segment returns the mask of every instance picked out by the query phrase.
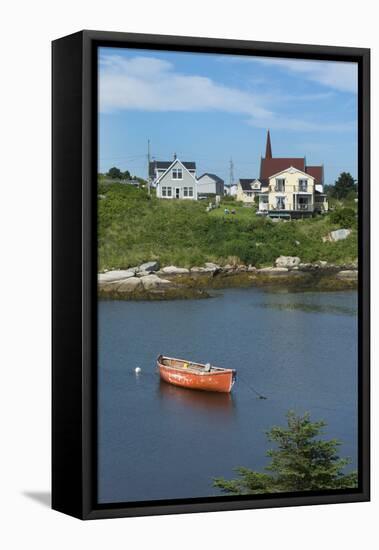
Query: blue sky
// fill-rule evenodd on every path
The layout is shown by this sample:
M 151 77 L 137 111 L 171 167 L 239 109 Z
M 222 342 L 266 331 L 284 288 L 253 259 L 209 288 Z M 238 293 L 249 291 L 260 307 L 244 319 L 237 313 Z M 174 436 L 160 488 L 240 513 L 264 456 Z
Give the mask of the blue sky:
M 99 53 L 99 171 L 105 172 L 113 165 L 138 176 L 147 177 L 147 139 L 151 144 L 151 155 L 158 160 L 171 160 L 175 152 L 181 160 L 196 161 L 198 175 L 204 172 L 213 172 L 229 182 L 229 160 L 233 158 L 235 179 L 242 177 L 259 177 L 260 156 L 264 154 L 267 128 L 271 133 L 273 156 L 305 156 L 308 164 L 325 164 L 325 183 L 333 183 L 341 171 L 348 171 L 357 178 L 357 65 L 349 63 L 205 54 L 185 53 L 117 48 L 100 48 Z

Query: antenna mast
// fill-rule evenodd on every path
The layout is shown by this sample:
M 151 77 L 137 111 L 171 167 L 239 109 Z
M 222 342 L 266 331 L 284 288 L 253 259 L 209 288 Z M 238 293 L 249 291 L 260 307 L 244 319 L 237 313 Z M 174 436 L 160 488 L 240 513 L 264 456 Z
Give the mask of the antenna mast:
M 229 176 L 229 182 L 230 188 L 233 184 L 234 180 L 234 164 L 232 158 L 230 159 Z

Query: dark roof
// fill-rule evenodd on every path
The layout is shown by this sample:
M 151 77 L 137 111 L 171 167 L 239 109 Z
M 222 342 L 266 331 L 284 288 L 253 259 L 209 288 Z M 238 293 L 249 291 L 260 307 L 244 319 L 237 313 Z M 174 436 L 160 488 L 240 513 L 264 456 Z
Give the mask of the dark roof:
M 323 166 L 306 166 L 305 171 L 307 173 L 313 177 L 315 178 L 315 184 L 323 184 Z
M 250 191 L 252 190 L 251 185 L 255 180 L 256 179 L 239 179 L 239 183 L 244 191 Z
M 270 177 L 292 166 L 293 167 L 305 172 L 305 158 L 262 158 L 261 160 L 260 175 L 259 180 L 263 183 L 267 183 Z
M 197 179 L 200 180 L 203 176 L 207 176 L 209 177 L 215 181 L 219 183 L 220 183 L 224 184 L 224 180 L 223 180 L 218 176 L 212 173 L 204 173 Z
M 154 174 L 155 168 L 159 169 L 163 169 L 165 170 L 169 168 L 174 161 L 176 159 L 174 159 L 170 161 L 150 161 L 149 166 L 149 176 L 153 178 Z M 189 170 L 196 170 L 196 162 L 185 162 L 179 161 Z

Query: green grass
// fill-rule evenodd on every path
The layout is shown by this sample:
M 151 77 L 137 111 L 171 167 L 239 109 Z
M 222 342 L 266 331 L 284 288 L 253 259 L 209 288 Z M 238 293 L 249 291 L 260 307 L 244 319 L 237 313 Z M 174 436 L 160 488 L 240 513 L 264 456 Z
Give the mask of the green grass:
M 200 265 L 209 260 L 223 264 L 233 262 L 251 264 L 258 267 L 272 264 L 279 255 L 297 255 L 304 262 L 323 260 L 333 263 L 349 263 L 357 258 L 357 234 L 355 226 L 351 236 L 346 240 L 334 243 L 322 243 L 322 237 L 332 230 L 341 227 L 328 216 L 311 219 L 274 223 L 256 216 L 254 208 L 242 207 L 240 203 L 228 201 L 219 208 L 206 213 L 207 201 L 167 201 L 148 196 L 144 190 L 120 184 L 99 185 L 98 193 L 106 197 L 98 200 L 99 269 L 126 268 L 153 259 L 159 259 L 162 265 L 175 265 L 185 267 Z M 224 207 L 236 210 L 236 214 L 224 215 Z

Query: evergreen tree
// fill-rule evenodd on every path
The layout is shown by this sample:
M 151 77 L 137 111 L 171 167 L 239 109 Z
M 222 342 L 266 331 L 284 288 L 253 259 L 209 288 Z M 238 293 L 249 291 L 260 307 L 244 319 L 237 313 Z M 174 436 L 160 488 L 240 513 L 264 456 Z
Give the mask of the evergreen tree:
M 107 176 L 113 179 L 121 179 L 122 177 L 122 173 L 119 168 L 115 167 L 111 167 L 107 173 Z
M 344 199 L 349 193 L 357 191 L 357 187 L 356 182 L 350 173 L 346 172 L 342 172 L 339 177 L 335 183 L 333 191 L 333 196 L 338 199 Z
M 291 410 L 287 414 L 287 427 L 274 426 L 266 435 L 269 441 L 276 443 L 276 448 L 268 451 L 267 456 L 271 458 L 271 462 L 265 469 L 267 473 L 262 473 L 243 467 L 236 468 L 238 479 L 227 480 L 220 478 L 214 479 L 214 485 L 224 492 L 238 495 L 318 490 L 352 488 L 357 487 L 357 472 L 346 474 L 342 471 L 351 460 L 339 458 L 337 450 L 340 443 L 335 439 L 328 440 L 316 439 L 321 433 L 326 424 L 322 421 L 311 422 L 308 412 L 303 416 L 298 416 Z

